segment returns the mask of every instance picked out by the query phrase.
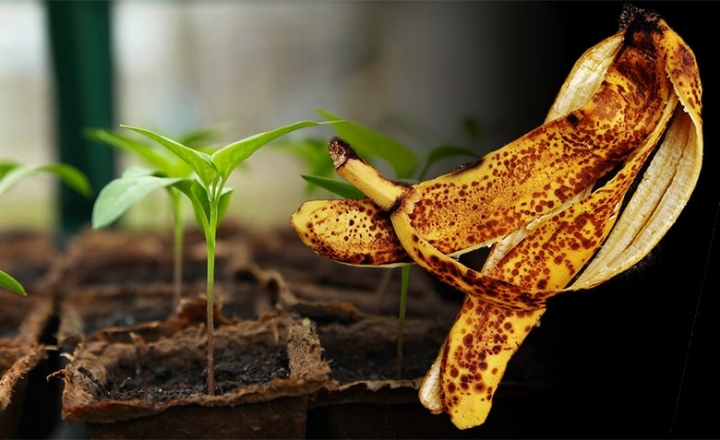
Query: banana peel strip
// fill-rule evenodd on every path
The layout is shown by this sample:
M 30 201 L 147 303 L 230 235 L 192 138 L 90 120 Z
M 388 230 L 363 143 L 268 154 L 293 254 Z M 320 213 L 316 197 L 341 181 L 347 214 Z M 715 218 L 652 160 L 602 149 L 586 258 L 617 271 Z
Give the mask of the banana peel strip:
M 622 166 L 604 186 L 593 189 L 593 183 L 609 170 L 607 164 L 582 189 L 580 177 L 569 196 L 557 187 L 564 197 L 546 199 L 533 217 L 506 210 L 515 218 L 503 229 L 483 225 L 491 233 L 479 238 L 456 237 L 458 232 L 478 232 L 464 223 L 478 218 L 459 212 L 468 199 L 462 197 L 467 188 L 454 186 L 472 167 L 406 188 L 389 214 L 369 200 L 309 202 L 302 206 L 292 219 L 301 239 L 319 253 L 349 264 L 402 264 L 408 262 L 407 256 L 446 283 L 468 293 L 454 325 L 420 389 L 420 401 L 434 413 L 447 412 L 456 426 L 463 429 L 484 423 L 508 361 L 543 314 L 545 299 L 560 292 L 590 288 L 629 268 L 647 254 L 672 225 L 689 198 L 699 176 L 703 147 L 699 75 L 692 51 L 660 18 L 649 12 L 639 18 L 653 23 L 652 32 L 637 31 L 629 38 L 624 30 L 586 51 L 572 70 L 540 131 L 563 130 L 562 121 L 577 117 L 602 90 L 610 88 L 607 84 L 631 87 L 611 68 L 621 52 L 636 69 L 652 68 L 653 60 L 643 60 L 642 49 L 632 59 L 624 42 L 628 38 L 636 39 L 636 46 L 653 52 L 662 69 L 653 79 L 660 84 L 649 95 L 660 95 L 662 108 L 648 106 L 648 113 L 656 113 L 655 119 L 638 117 L 629 123 L 651 123 L 644 140 L 622 158 Z M 488 244 L 494 244 L 485 266 L 478 273 L 450 257 Z M 661 137 L 665 135 L 642 179 L 616 223 L 625 195 Z M 379 181 L 374 190 L 372 172 L 357 172 L 368 180 L 363 191 L 374 200 L 372 193 L 395 194 L 398 190 Z M 513 148 L 529 155 L 521 141 L 534 140 L 526 136 L 496 152 L 494 157 Z M 430 211 L 422 204 L 429 198 L 444 200 Z M 453 218 L 435 214 L 443 209 L 457 212 Z M 435 224 L 422 223 L 423 215 L 432 213 Z M 434 185 L 452 196 L 444 196 L 427 185 Z M 540 176 L 547 180 L 554 170 L 541 171 Z M 598 126 L 624 122 L 597 120 Z M 578 161 L 559 171 L 563 172 L 578 165 Z M 515 202 L 527 203 L 522 194 Z M 632 111 L 642 112 L 644 102 Z M 583 270 L 571 286 L 565 286 Z M 342 242 L 354 244 L 343 250 Z

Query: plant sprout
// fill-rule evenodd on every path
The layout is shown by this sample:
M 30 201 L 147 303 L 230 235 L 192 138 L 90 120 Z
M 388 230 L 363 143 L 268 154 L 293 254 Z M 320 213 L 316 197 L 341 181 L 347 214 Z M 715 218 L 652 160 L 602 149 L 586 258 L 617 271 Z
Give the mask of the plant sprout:
M 474 159 L 480 156 L 476 152 L 470 149 L 452 144 L 442 144 L 431 149 L 422 162 L 417 154 L 400 142 L 356 122 L 345 120 L 323 109 L 317 109 L 318 113 L 329 121 L 335 121 L 333 128 L 340 138 L 352 145 L 359 155 L 368 160 L 381 159 L 390 164 L 397 180 L 413 183 L 427 178 L 427 174 L 432 166 L 443 159 L 458 156 L 469 156 Z M 281 147 L 301 158 L 313 173 L 300 176 L 312 185 L 325 189 L 344 198 L 353 199 L 365 198 L 364 194 L 349 183 L 332 178 L 336 172 L 327 152 L 327 143 L 310 139 L 299 142 L 287 142 Z M 397 375 L 399 379 L 402 375 L 402 354 L 404 325 L 411 265 L 401 266 L 401 286 L 399 310 L 399 326 L 397 338 Z M 472 119 L 467 119 L 462 122 L 464 130 L 470 139 L 478 139 L 481 133 L 480 126 Z M 383 292 L 389 280 L 389 269 L 380 282 L 379 292 Z
M 120 180 L 127 179 L 120 184 L 102 190 L 96 206 L 98 216 L 117 217 L 138 199 L 138 194 L 146 194 L 157 188 L 171 186 L 181 192 L 191 201 L 196 221 L 205 238 L 207 249 L 207 282 L 206 286 L 207 312 L 207 393 L 213 396 L 215 392 L 214 367 L 214 282 L 216 237 L 218 225 L 229 205 L 232 189 L 225 186 L 230 175 L 246 159 L 263 146 L 276 139 L 289 133 L 303 128 L 328 124 L 328 122 L 302 121 L 249 137 L 222 147 L 211 154 L 191 148 L 179 142 L 142 128 L 127 126 L 121 126 L 136 132 L 153 140 L 176 156 L 183 163 L 193 171 L 190 177 L 167 177 L 157 176 L 133 169 L 126 172 Z
M 16 183 L 26 177 L 37 173 L 44 172 L 56 175 L 66 184 L 84 196 L 90 196 L 92 192 L 90 183 L 87 177 L 79 170 L 69 165 L 61 164 L 31 165 L 21 165 L 14 162 L 6 161 L 0 161 L 0 196 Z M 0 287 L 10 290 L 19 294 L 25 296 L 26 292 L 23 286 L 14 278 L 8 274 L 0 270 Z
M 173 292 L 171 315 L 176 317 L 179 311 L 182 287 L 183 228 L 183 207 L 180 190 L 173 186 L 179 179 L 188 178 L 194 173 L 191 167 L 170 151 L 152 142 L 141 142 L 117 132 L 97 129 L 86 131 L 89 138 L 111 145 L 116 148 L 130 153 L 142 159 L 151 168 L 129 167 L 120 178 L 114 180 L 103 188 L 93 210 L 92 223 L 93 229 L 101 229 L 113 223 L 133 205 L 155 190 L 164 187 L 168 194 L 173 214 Z M 216 131 L 206 129 L 189 132 L 177 142 L 195 150 L 207 152 L 212 151 L 209 145 L 215 138 Z M 106 205 L 120 203 L 115 209 L 108 209 Z

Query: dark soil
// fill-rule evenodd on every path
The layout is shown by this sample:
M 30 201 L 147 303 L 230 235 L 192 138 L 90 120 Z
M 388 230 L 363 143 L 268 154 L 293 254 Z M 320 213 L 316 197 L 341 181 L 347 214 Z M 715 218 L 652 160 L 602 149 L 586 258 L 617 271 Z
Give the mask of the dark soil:
M 205 330 L 200 326 L 191 326 L 179 331 L 172 328 L 178 325 L 185 325 L 178 321 L 143 332 L 142 328 L 127 330 L 124 338 L 117 334 L 112 336 L 113 342 L 109 344 L 102 337 L 86 342 L 90 357 L 96 357 L 99 362 L 82 363 L 76 371 L 94 384 L 95 397 L 101 400 L 131 400 L 153 402 L 157 404 L 188 397 L 206 394 L 207 363 Z M 287 331 L 281 323 L 279 327 L 254 321 L 236 325 L 226 324 L 215 330 L 215 369 L 216 395 L 222 395 L 233 390 L 255 385 L 266 384 L 276 379 L 287 379 L 290 375 L 289 362 L 286 343 Z M 277 327 L 277 341 L 272 329 Z M 117 342 L 122 339 L 128 342 Z
M 402 377 L 397 376 L 397 336 L 399 327 L 397 318 L 372 316 L 353 323 L 335 323 L 320 325 L 318 331 L 321 343 L 325 350 L 324 357 L 330 362 L 332 378 L 342 384 L 362 380 L 371 380 L 414 379 L 423 377 L 436 357 L 450 323 L 428 320 L 410 319 L 405 322 L 402 358 Z
M 191 356 L 178 358 L 179 363 L 168 363 L 151 345 L 138 350 L 139 357 L 143 360 L 138 362 L 134 359 L 119 359 L 118 368 L 104 385 L 110 399 L 150 399 L 156 402 L 165 402 L 171 399 L 180 399 L 193 394 L 204 394 L 206 390 L 205 381 L 207 377 L 207 368 L 206 359 Z M 215 378 L 216 383 L 215 392 L 220 395 L 232 390 L 252 385 L 256 385 L 268 382 L 275 378 L 289 378 L 289 371 L 287 354 L 282 346 L 271 350 L 248 349 L 237 343 L 229 343 L 221 353 L 216 353 Z

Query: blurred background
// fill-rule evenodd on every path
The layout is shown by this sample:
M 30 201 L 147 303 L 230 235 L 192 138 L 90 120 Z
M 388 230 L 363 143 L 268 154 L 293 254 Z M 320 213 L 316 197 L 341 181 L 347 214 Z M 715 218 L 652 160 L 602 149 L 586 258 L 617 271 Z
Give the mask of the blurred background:
M 0 158 L 30 164 L 70 160 L 92 174 L 109 165 L 105 158 L 80 161 L 79 156 L 98 154 L 108 148 L 85 140 L 79 132 L 86 125 L 110 128 L 122 123 L 144 127 L 173 138 L 199 128 L 218 127 L 222 144 L 302 119 L 322 120 L 313 110 L 319 106 L 401 140 L 420 154 L 441 142 L 458 139 L 467 118 L 481 124 L 480 141 L 468 146 L 481 153 L 499 147 L 540 123 L 566 73 L 583 48 L 563 62 L 565 44 L 551 24 L 561 20 L 562 6 L 481 2 L 366 2 L 138 1 L 120 0 L 112 2 L 0 1 Z M 304 171 L 295 158 L 267 147 L 256 153 L 229 183 L 236 189 L 231 208 L 234 216 L 251 225 L 287 225 L 289 216 L 308 195 L 299 174 Z M 74 202 L 58 201 L 58 184 L 54 178 L 38 175 L 15 186 L 2 200 L 1 226 L 46 229 L 57 228 L 59 203 L 72 210 Z M 160 191 L 130 211 L 122 222 L 131 227 L 166 226 L 166 197 Z M 620 5 L 615 5 L 612 20 L 594 30 L 601 37 L 613 32 Z M 330 128 L 300 131 L 292 136 L 332 136 Z M 120 173 L 130 162 L 126 155 L 118 155 L 113 171 Z M 460 163 L 462 158 L 433 170 L 436 175 Z M 108 179 L 108 175 L 91 176 L 95 183 Z M 87 205 L 73 208 L 81 217 Z

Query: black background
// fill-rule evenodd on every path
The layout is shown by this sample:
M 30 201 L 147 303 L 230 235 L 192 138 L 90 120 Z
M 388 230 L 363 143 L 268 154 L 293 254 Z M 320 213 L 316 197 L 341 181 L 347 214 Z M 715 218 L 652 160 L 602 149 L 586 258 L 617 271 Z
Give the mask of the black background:
M 548 435 L 590 437 L 719 437 L 720 433 L 717 422 L 717 366 L 713 353 L 717 347 L 714 311 L 718 310 L 717 302 L 719 270 L 717 238 L 711 243 L 716 224 L 719 204 L 716 129 L 719 79 L 713 58 L 718 52 L 714 31 L 718 28 L 712 3 L 676 2 L 636 2 L 637 6 L 658 11 L 695 52 L 703 84 L 703 112 L 705 141 L 704 164 L 699 183 L 685 210 L 658 247 L 637 267 L 592 291 L 568 294 L 552 299 L 542 322 L 562 334 L 562 343 L 553 349 L 561 362 L 555 374 L 561 377 L 555 389 L 556 421 Z M 539 87 L 524 115 L 537 114 L 537 120 L 527 119 L 528 128 L 537 125 L 566 75 L 582 52 L 617 30 L 617 19 L 622 9 L 623 2 L 582 3 L 517 4 L 524 14 L 531 13 L 550 24 L 556 33 L 560 58 L 548 66 L 544 76 L 547 86 Z M 522 415 L 518 413 L 518 423 L 522 423 Z

